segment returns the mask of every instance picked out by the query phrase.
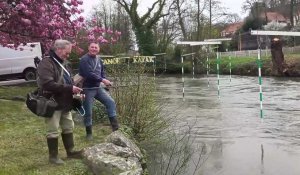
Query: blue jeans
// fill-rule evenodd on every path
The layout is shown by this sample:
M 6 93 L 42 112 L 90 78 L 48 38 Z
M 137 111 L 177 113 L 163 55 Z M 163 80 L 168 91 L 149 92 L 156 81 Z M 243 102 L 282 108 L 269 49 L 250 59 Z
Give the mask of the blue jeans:
M 116 106 L 115 102 L 110 95 L 104 88 L 101 87 L 97 89 L 84 89 L 85 97 L 85 99 L 83 103 L 83 106 L 85 110 L 84 122 L 85 126 L 92 126 L 92 110 L 94 102 L 94 98 L 102 103 L 106 108 L 106 110 L 109 118 L 110 116 L 111 118 L 116 117 Z

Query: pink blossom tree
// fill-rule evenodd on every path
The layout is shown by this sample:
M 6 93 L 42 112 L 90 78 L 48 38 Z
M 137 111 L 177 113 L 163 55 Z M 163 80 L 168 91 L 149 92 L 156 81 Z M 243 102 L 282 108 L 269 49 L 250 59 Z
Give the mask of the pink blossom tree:
M 120 34 L 118 31 L 113 31 L 96 26 L 89 26 L 85 25 L 84 17 L 80 14 L 84 11 L 79 7 L 83 4 L 82 0 L 2 0 L 0 3 L 0 45 L 4 46 L 8 46 L 8 44 L 13 44 L 17 46 L 24 43 L 33 42 L 41 42 L 48 49 L 53 40 L 61 38 L 66 39 L 72 39 L 74 43 L 93 40 L 101 43 L 116 42 Z M 79 31 L 85 31 L 85 35 L 78 37 Z

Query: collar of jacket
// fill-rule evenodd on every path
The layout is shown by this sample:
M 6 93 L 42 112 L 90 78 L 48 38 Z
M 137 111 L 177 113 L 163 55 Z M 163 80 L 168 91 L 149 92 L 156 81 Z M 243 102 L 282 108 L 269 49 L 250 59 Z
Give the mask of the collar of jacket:
M 92 55 L 88 53 L 87 55 L 92 58 L 97 58 L 97 55 Z
M 56 54 L 54 50 L 50 50 L 49 52 L 49 56 L 52 58 L 54 58 L 61 63 L 65 62 L 62 60 L 64 59 L 62 59 Z

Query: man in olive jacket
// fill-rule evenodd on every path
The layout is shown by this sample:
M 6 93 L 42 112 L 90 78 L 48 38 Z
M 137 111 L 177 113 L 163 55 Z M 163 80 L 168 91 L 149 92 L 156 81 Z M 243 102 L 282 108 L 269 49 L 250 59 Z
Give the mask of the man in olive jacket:
M 82 89 L 73 85 L 70 73 L 66 68 L 65 63 L 70 54 L 72 49 L 72 45 L 69 41 L 65 40 L 56 40 L 54 44 L 53 49 L 49 51 L 49 56 L 42 59 L 37 68 L 38 80 L 37 79 L 38 86 L 43 95 L 47 97 L 53 97 L 58 104 L 58 107 L 51 118 L 46 118 L 47 130 L 47 141 L 49 152 L 49 159 L 50 163 L 59 164 L 65 163 L 58 156 L 58 147 L 59 127 L 61 127 L 62 132 L 61 134 L 64 146 L 66 150 L 68 158 L 81 158 L 81 151 L 73 151 L 74 144 L 73 137 L 73 132 L 74 124 L 71 113 L 72 107 L 73 94 L 81 93 Z

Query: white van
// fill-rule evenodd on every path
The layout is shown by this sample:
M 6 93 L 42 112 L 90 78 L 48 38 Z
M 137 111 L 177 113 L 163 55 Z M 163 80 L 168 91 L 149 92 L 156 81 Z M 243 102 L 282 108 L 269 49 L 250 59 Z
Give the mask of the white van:
M 19 46 L 17 49 L 13 49 L 6 47 L 4 47 L 0 46 L 0 78 L 25 78 L 25 80 L 35 80 L 36 78 L 36 67 L 34 62 L 34 58 L 37 57 L 41 59 L 42 57 L 42 52 L 40 43 L 27 43 L 27 44 L 23 46 L 24 45 Z

